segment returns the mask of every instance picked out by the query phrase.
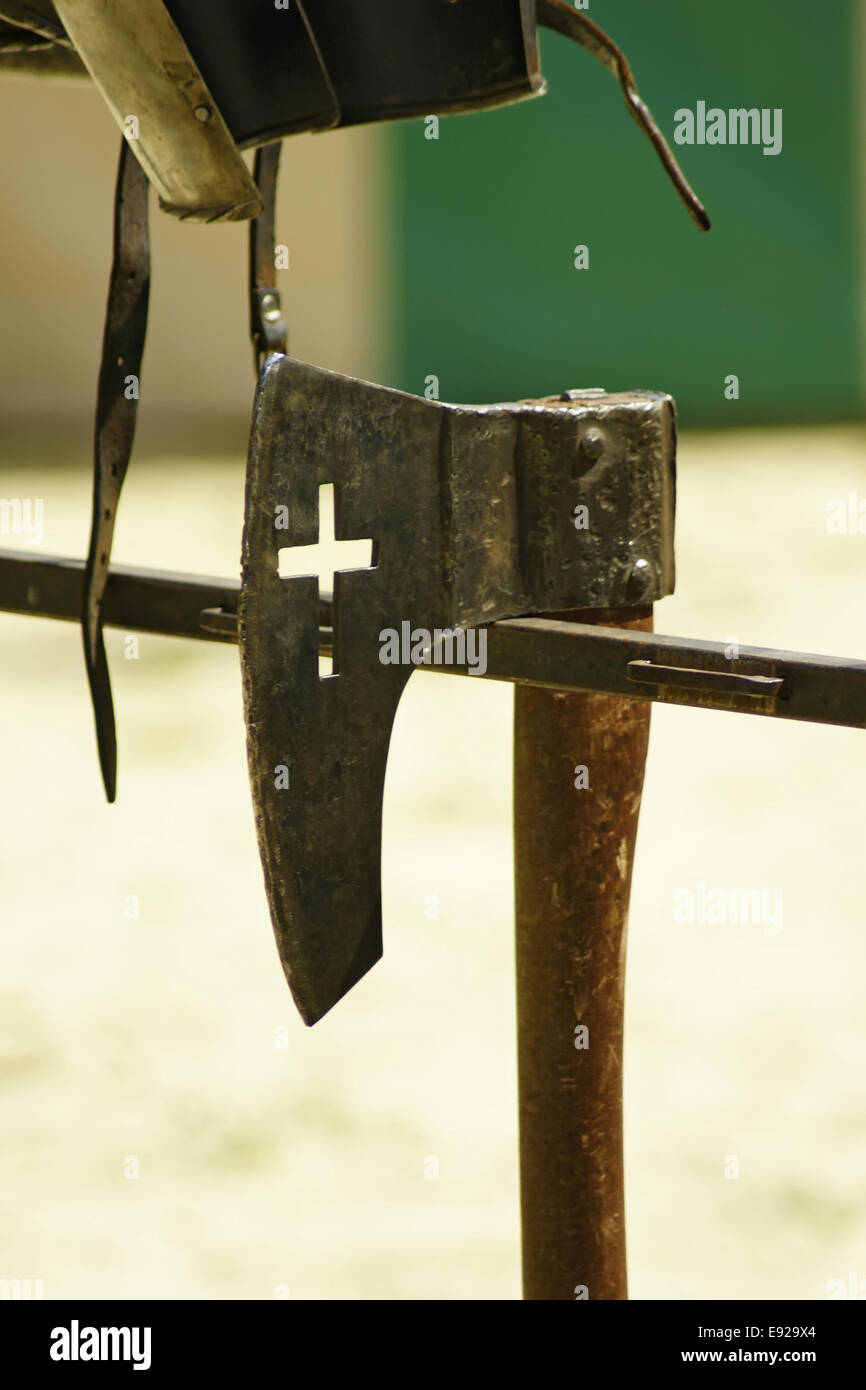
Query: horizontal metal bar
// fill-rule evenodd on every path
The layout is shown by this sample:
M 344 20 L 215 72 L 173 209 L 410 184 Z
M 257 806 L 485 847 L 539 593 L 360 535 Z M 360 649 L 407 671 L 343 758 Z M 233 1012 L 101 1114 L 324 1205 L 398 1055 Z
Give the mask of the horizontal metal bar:
M 241 582 L 156 570 L 111 566 L 103 608 L 105 625 L 126 629 L 219 642 L 237 643 L 236 616 Z M 18 551 L 0 550 L 0 610 L 70 621 L 81 621 L 84 561 L 53 556 L 31 555 Z M 221 624 L 201 618 L 207 610 L 233 615 L 234 621 Z
M 866 661 L 742 646 L 733 659 L 726 644 L 539 618 L 507 620 L 496 624 L 496 641 L 488 643 L 488 676 L 556 688 L 592 691 L 697 707 L 770 716 L 783 719 L 866 728 Z M 679 670 L 683 684 L 635 681 L 628 672 L 634 660 Z M 713 688 L 712 673 L 750 677 L 749 694 L 737 688 Z M 778 694 L 756 694 L 750 679 L 763 676 L 783 682 Z M 690 672 L 698 670 L 703 680 L 692 688 Z
M 809 722 L 866 728 L 866 661 L 741 646 L 733 659 L 726 644 L 543 618 L 503 620 L 486 627 L 486 678 L 565 690 L 584 691 Z M 240 581 L 113 566 L 107 582 L 105 624 L 123 629 L 236 644 Z M 0 550 L 0 610 L 77 622 L 80 618 L 83 561 Z M 332 647 L 333 604 L 326 596 L 319 606 L 320 650 L 326 655 Z M 430 670 L 471 676 L 471 668 L 431 659 Z

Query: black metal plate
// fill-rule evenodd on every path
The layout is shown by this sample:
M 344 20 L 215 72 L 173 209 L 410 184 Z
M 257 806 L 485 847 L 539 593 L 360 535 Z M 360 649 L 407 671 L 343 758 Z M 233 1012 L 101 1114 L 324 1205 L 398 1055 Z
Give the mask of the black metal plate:
M 243 0 L 166 0 L 166 5 L 189 48 L 236 142 L 242 147 L 257 145 L 280 135 L 335 126 L 339 119 L 338 107 L 299 0 L 292 0 L 288 10 L 276 9 L 273 3 L 253 3 Z
M 527 97 L 544 88 L 538 69 L 534 0 L 376 0 L 292 0 L 289 9 L 276 9 L 270 0 L 167 0 L 168 7 L 239 146 L 248 147 L 291 133 L 378 120 L 488 106 Z

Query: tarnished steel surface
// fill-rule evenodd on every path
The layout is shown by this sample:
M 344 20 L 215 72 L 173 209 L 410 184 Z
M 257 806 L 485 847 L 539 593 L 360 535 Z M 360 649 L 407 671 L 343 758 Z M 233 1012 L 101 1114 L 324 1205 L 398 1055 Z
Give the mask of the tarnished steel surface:
M 257 190 L 215 101 L 162 0 L 138 0 L 133 4 L 105 5 L 104 0 L 54 0 L 58 14 L 121 129 L 132 114 L 138 125 L 131 143 L 137 157 L 157 191 L 163 208 L 181 217 L 205 221 L 233 220 L 255 216 L 261 210 Z
M 627 1298 L 622 1135 L 623 1001 L 628 903 L 649 730 L 649 706 L 604 696 L 519 687 L 515 693 L 514 807 L 520 1157 L 524 1295 L 527 1300 L 617 1300 Z M 598 614 L 593 620 L 650 629 L 651 617 L 620 613 Z
M 243 149 L 294 133 L 374 121 L 480 109 L 530 97 L 545 90 L 538 63 L 535 0 L 472 0 L 472 4 L 432 0 L 376 0 L 294 0 L 286 7 L 241 0 L 141 0 L 134 6 L 107 6 L 100 0 L 57 0 L 56 8 L 43 0 L 43 14 L 33 14 L 33 28 L 39 37 L 64 34 L 64 25 L 119 123 L 131 110 L 146 116 L 150 131 L 141 155 L 167 209 L 184 215 L 202 217 L 205 209 L 234 207 L 233 216 L 246 216 L 242 163 L 224 144 L 223 134 Z M 213 112 L 207 141 L 187 124 L 190 113 L 204 102 Z M 216 179 L 222 164 L 224 188 Z
M 301 131 L 320 131 L 338 126 L 340 119 L 339 103 L 309 21 L 307 0 L 292 0 L 286 9 L 270 3 L 252 4 L 245 0 L 167 0 L 167 8 L 190 49 L 235 141 L 243 148 Z
M 472 0 L 472 4 L 425 0 L 316 0 L 293 0 L 289 10 L 276 9 L 272 4 L 253 6 L 246 0 L 167 0 L 168 7 L 196 58 L 236 140 L 242 147 L 300 130 L 482 108 L 529 97 L 544 88 L 538 68 L 534 0 Z
M 478 407 L 444 404 L 334 373 L 282 355 L 267 361 L 256 397 L 250 447 L 244 563 L 267 571 L 275 602 L 286 602 L 299 581 L 277 581 L 277 554 L 282 548 L 317 543 L 319 486 L 332 482 L 337 489 L 339 539 L 373 538 L 382 544 L 374 580 L 362 580 L 365 599 L 377 595 L 418 623 L 426 613 L 443 625 L 486 623 L 508 615 L 559 610 L 577 601 L 591 607 L 657 600 L 673 590 L 674 455 L 675 433 L 672 398 L 655 392 L 611 393 L 573 390 L 541 399 Z M 274 525 L 277 507 L 287 507 L 286 527 Z
M 591 691 L 688 706 L 866 729 L 866 661 L 742 646 L 734 660 L 724 644 L 546 619 L 524 618 L 497 622 L 487 626 L 487 668 L 482 678 L 574 691 Z M 111 566 L 101 615 L 105 626 L 201 640 L 236 643 L 240 581 L 131 567 Z M 79 621 L 84 563 L 78 560 L 0 550 L 0 611 L 69 621 Z M 324 656 L 332 654 L 332 603 L 327 593 L 319 601 L 319 653 Z M 433 659 L 429 670 L 467 676 L 466 668 Z M 734 679 L 751 685 L 717 688 L 713 680 L 730 672 Z M 668 685 L 656 686 L 649 677 L 662 665 Z M 778 693 L 768 700 L 763 682 L 771 680 Z M 675 690 L 669 683 L 677 675 L 687 682 Z M 637 682 L 632 668 L 638 663 L 645 669 Z
M 116 733 L 110 682 L 102 634 L 101 606 L 107 578 L 117 509 L 134 439 L 149 299 L 150 267 L 147 178 L 126 142 L 121 142 L 115 201 L 114 244 L 96 407 L 93 509 L 82 602 L 82 619 L 86 668 L 93 702 L 100 764 L 108 801 L 116 799 Z
M 344 377 L 281 356 L 267 361 L 256 399 L 248 468 L 240 637 L 251 779 L 262 860 L 279 951 L 299 1009 L 308 1023 L 317 1020 L 369 969 L 381 952 L 380 859 L 382 795 L 392 722 L 415 657 L 405 649 L 392 665 L 381 660 L 383 634 L 463 630 L 507 615 L 630 601 L 637 566 L 642 598 L 651 601 L 672 588 L 673 410 L 669 397 L 647 393 L 606 397 L 602 393 L 486 407 L 447 406 Z M 376 553 L 374 567 L 336 574 L 334 594 L 334 674 L 320 680 L 317 579 L 278 577 L 279 550 L 318 541 L 318 488 L 334 483 L 338 539 L 369 539 Z M 586 527 L 575 527 L 575 508 L 587 508 Z

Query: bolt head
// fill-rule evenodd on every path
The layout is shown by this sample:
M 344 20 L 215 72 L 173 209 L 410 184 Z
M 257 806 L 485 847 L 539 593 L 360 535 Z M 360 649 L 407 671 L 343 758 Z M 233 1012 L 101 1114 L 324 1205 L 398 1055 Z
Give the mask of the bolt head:
M 652 564 L 645 558 L 638 558 L 631 567 L 626 583 L 626 588 L 629 598 L 636 601 L 646 599 L 653 589 L 655 577 Z
M 590 462 L 598 461 L 604 451 L 605 442 L 603 437 L 597 429 L 589 429 L 581 438 L 579 447 L 581 455 Z

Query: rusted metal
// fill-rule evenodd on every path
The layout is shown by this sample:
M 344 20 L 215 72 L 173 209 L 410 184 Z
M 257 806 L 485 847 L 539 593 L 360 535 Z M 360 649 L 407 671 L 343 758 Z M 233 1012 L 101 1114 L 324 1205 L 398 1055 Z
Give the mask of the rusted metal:
M 490 676 L 554 688 L 567 688 L 605 692 L 631 698 L 846 727 L 866 727 L 866 662 L 854 659 L 744 646 L 733 650 L 729 644 L 658 634 L 650 635 L 544 618 L 497 622 L 495 641 L 488 642 L 488 669 Z M 730 676 L 750 678 L 745 688 L 741 680 L 730 681 Z M 635 662 L 642 666 L 640 678 L 635 680 Z M 756 680 L 769 677 L 770 687 Z
M 524 1295 L 527 1300 L 615 1300 L 627 1298 L 622 1131 L 623 1006 L 627 917 L 635 843 L 649 732 L 649 706 L 596 694 L 575 694 L 522 686 L 515 691 L 514 815 L 519 1116 Z M 650 630 L 651 613 L 573 614 L 579 620 Z
M 113 802 L 116 794 L 116 733 L 111 687 L 102 634 L 101 606 L 107 579 L 118 504 L 133 445 L 140 388 L 141 367 L 147 324 L 150 276 L 148 208 L 149 187 L 147 177 L 125 140 L 121 142 L 115 199 L 114 246 L 97 395 L 94 453 L 93 505 L 89 551 L 85 569 L 82 610 L 85 662 L 94 710 L 100 766 L 108 802 Z
M 845 658 L 741 646 L 735 659 L 722 643 L 549 619 L 521 618 L 487 625 L 487 669 L 481 678 L 561 690 L 602 693 L 629 698 L 851 728 L 866 728 L 866 662 Z M 103 625 L 125 630 L 233 644 L 238 642 L 239 581 L 124 566 L 111 566 L 103 606 Z M 0 550 L 0 612 L 78 622 L 80 618 L 83 561 Z M 322 592 L 319 603 L 319 655 L 329 657 L 333 653 L 332 595 Z M 435 659 L 425 669 L 466 677 L 468 669 Z M 636 664 L 648 673 L 665 670 L 667 684 L 633 679 Z M 714 680 L 731 672 L 738 684 L 715 688 Z M 767 698 L 767 680 L 775 693 Z M 681 687 L 669 682 L 683 679 Z
M 115 201 L 114 248 L 97 397 L 94 461 L 94 492 L 89 554 L 86 562 L 82 606 L 85 658 L 94 711 L 100 764 L 108 802 L 115 800 L 117 754 L 115 720 L 108 667 L 102 636 L 102 602 L 106 585 L 118 505 L 133 446 L 140 388 L 141 365 L 146 333 L 150 274 L 148 178 L 125 140 L 121 144 Z M 249 270 L 250 329 L 257 367 L 268 348 L 286 348 L 286 330 L 277 293 L 274 248 L 274 221 L 280 145 L 276 143 L 258 150 L 255 167 L 258 197 L 261 190 L 261 215 L 251 223 Z
M 463 633 L 500 617 L 575 604 L 627 603 L 637 578 L 647 602 L 673 587 L 674 419 L 671 398 L 648 392 L 609 396 L 602 392 L 486 407 L 448 406 L 345 377 L 284 357 L 270 357 L 257 394 L 248 468 L 240 636 L 250 774 L 261 857 L 279 954 L 299 1010 L 309 1024 L 319 1019 L 381 955 L 381 824 L 383 788 L 392 724 L 404 686 L 436 634 Z M 371 541 L 371 567 L 335 574 L 333 674 L 319 678 L 318 579 L 279 577 L 279 550 L 317 543 L 319 488 L 335 485 L 337 538 Z M 383 649 L 389 634 L 401 634 L 400 651 Z

